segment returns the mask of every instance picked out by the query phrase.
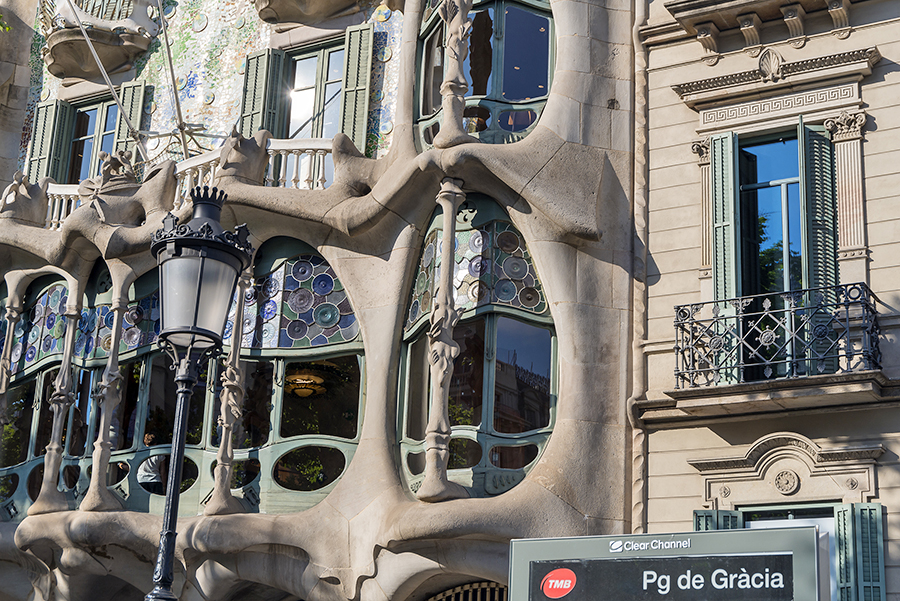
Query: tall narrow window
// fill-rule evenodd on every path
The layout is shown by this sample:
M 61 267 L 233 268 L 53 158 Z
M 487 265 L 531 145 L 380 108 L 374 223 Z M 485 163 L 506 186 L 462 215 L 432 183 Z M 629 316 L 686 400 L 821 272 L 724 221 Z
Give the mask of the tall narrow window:
M 107 102 L 96 105 L 76 109 L 69 168 L 68 183 L 77 183 L 98 174 L 100 169 L 100 150 L 111 154 L 115 144 L 118 107 L 114 102 Z

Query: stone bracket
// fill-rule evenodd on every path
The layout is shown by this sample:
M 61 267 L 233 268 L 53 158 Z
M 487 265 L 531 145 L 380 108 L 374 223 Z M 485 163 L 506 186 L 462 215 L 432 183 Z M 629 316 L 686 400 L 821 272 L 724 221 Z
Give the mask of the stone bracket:
M 850 36 L 851 30 L 849 23 L 849 14 L 850 0 L 829 0 L 828 5 L 828 11 L 832 18 L 834 27 L 831 33 L 840 39 L 845 39 Z
M 780 7 L 785 22 L 789 30 L 790 38 L 788 41 L 791 46 L 798 49 L 803 47 L 808 39 L 805 34 L 804 21 L 806 14 L 801 4 L 791 4 Z
M 738 16 L 741 32 L 744 36 L 745 44 L 744 51 L 752 57 L 758 56 L 762 49 L 759 35 L 762 23 L 759 17 L 756 13 L 747 13 Z
M 712 66 L 718 62 L 720 55 L 718 52 L 718 41 L 719 29 L 713 22 L 708 22 L 696 25 L 697 33 L 696 38 L 706 51 L 706 56 L 702 59 L 705 64 Z

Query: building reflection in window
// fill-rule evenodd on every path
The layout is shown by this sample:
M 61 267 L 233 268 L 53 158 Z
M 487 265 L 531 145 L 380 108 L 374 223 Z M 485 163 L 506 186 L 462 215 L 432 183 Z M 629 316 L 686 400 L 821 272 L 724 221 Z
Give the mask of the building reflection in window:
M 245 391 L 241 411 L 241 417 L 234 422 L 232 433 L 232 448 L 237 449 L 255 448 L 263 445 L 269 440 L 271 402 L 273 393 L 274 363 L 270 361 L 241 361 L 239 367 Z M 214 418 L 211 424 L 211 439 L 213 447 L 219 447 L 221 439 L 221 428 L 218 424 L 221 413 L 221 404 L 216 402 L 214 409 Z
M 288 363 L 285 368 L 284 399 L 281 418 L 280 433 L 282 437 L 317 434 L 352 439 L 356 437 L 358 412 L 360 396 L 360 376 L 359 359 L 355 354 L 326 360 Z
M 7 403 L 5 409 L 0 415 L 2 419 L 2 437 L 0 437 L 0 467 L 10 467 L 23 462 L 28 458 L 28 450 L 33 414 L 33 401 L 35 390 L 35 380 L 32 379 L 9 389 L 7 393 Z

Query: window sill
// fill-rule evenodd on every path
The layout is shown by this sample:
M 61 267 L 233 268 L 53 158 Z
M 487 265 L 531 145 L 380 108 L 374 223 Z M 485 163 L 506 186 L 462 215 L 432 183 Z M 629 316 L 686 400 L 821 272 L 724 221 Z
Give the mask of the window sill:
M 828 408 L 870 404 L 890 400 L 900 399 L 900 382 L 888 379 L 881 370 L 841 374 L 813 376 L 799 378 L 665 391 L 663 398 L 638 401 L 637 406 L 644 422 L 651 423 L 681 422 L 708 418 L 735 417 L 756 414 L 803 410 L 821 410 Z

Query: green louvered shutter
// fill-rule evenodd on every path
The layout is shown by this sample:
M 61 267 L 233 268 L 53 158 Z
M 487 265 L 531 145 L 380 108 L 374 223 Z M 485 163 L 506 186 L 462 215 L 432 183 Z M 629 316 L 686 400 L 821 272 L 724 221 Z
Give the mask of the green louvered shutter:
M 68 165 L 68 157 L 71 144 L 73 109 L 69 103 L 59 100 L 40 103 L 36 109 L 28 165 L 28 178 L 31 183 L 36 183 L 44 177 L 51 177 L 59 183 L 65 183 L 65 171 Z
M 741 510 L 694 510 L 693 515 L 694 531 L 724 530 L 743 529 Z
M 875 503 L 858 503 L 854 505 L 855 521 L 855 533 L 856 569 L 858 597 L 858 601 L 886 601 L 885 583 L 884 550 L 882 514 L 882 505 Z
M 731 132 L 710 137 L 710 170 L 711 194 L 713 213 L 713 251 L 712 266 L 714 285 L 714 296 L 717 301 L 737 297 L 738 293 L 736 286 L 738 261 L 736 240 L 735 197 L 735 152 L 736 138 Z
M 284 80 L 285 53 L 277 49 L 267 49 L 247 55 L 246 62 L 241 113 L 238 130 L 245 137 L 252 137 L 258 130 L 266 129 L 275 137 L 282 136 L 284 107 L 287 90 Z
M 365 153 L 365 147 L 370 88 L 370 82 L 374 33 L 373 24 L 370 23 L 348 28 L 345 35 L 345 57 L 341 107 L 341 131 L 350 137 L 361 152 Z
M 143 113 L 145 90 L 145 83 L 141 81 L 133 81 L 122 85 L 119 92 L 120 101 L 134 129 L 140 130 Z M 131 150 L 135 154 L 134 148 L 135 144 L 129 133 L 127 123 L 120 111 L 117 117 L 115 146 L 114 151 L 122 151 Z M 142 158 L 133 156 L 133 162 Z
M 801 205 L 805 213 L 805 237 L 804 288 L 827 288 L 839 284 L 837 257 L 837 226 L 834 166 L 834 148 L 823 127 L 811 127 L 801 124 L 798 129 L 801 140 Z M 828 357 L 838 352 L 832 336 L 814 338 L 810 350 L 809 373 L 813 375 L 824 373 L 834 373 L 838 367 L 836 357 Z M 826 332 L 830 330 L 831 308 L 839 299 L 833 290 L 816 291 L 808 301 L 809 306 L 817 306 L 820 300 L 825 303 L 810 316 L 810 327 L 811 333 L 824 327 Z
M 856 573 L 854 525 L 854 520 L 853 504 L 843 504 L 834 506 L 835 532 L 836 566 L 834 566 L 838 592 L 837 601 L 857 601 L 856 588 Z

